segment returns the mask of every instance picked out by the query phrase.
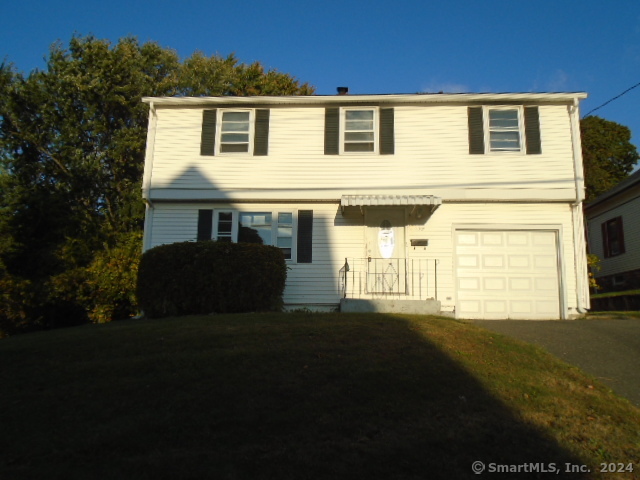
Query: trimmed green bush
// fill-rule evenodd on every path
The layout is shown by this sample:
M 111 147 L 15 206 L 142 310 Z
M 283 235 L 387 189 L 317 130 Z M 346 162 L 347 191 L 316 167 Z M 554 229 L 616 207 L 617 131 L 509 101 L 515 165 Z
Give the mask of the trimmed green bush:
M 139 266 L 137 292 L 139 306 L 146 315 L 152 318 L 179 315 L 265 311 L 279 310 L 282 306 L 282 296 L 285 285 L 287 267 L 281 250 L 272 246 L 244 243 L 230 243 L 205 241 L 176 243 L 156 247 L 144 253 Z

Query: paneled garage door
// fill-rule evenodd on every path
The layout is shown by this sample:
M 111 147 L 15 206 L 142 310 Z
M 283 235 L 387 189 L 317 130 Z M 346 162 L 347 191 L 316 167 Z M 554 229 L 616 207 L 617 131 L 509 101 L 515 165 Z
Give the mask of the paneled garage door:
M 455 230 L 457 299 L 456 312 L 457 318 L 482 319 L 560 319 L 560 290 L 556 231 L 509 231 Z

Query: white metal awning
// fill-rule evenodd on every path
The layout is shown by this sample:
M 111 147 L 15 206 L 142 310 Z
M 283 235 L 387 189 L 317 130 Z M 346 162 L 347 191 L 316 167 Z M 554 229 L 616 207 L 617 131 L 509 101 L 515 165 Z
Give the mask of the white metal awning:
M 431 213 L 442 204 L 442 198 L 431 195 L 397 195 L 381 194 L 379 195 L 342 195 L 341 200 L 341 208 L 343 213 L 345 207 L 354 206 L 359 206 L 362 212 L 363 207 L 392 206 L 411 206 L 415 207 L 422 206 L 428 206 Z

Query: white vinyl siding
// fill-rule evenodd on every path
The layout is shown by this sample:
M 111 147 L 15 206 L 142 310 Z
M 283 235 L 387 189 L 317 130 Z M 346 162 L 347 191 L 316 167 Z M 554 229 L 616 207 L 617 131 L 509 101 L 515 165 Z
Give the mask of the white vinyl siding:
M 461 229 L 483 229 L 504 231 L 511 229 L 521 230 L 552 229 L 560 228 L 559 245 L 561 264 L 560 279 L 564 294 L 560 301 L 565 307 L 567 315 L 576 314 L 577 301 L 576 296 L 576 275 L 573 251 L 572 219 L 570 206 L 561 204 L 454 203 L 441 205 L 424 224 L 410 223 L 407 227 L 407 244 L 413 238 L 429 239 L 428 247 L 408 247 L 408 258 L 438 258 L 438 299 L 442 304 L 442 311 L 454 314 L 457 296 L 455 281 L 455 248 L 454 239 L 455 231 Z
M 454 105 L 395 106 L 395 151 L 393 156 L 364 153 L 353 155 L 328 156 L 324 154 L 324 107 L 271 107 L 268 157 L 260 159 L 257 169 L 256 159 L 248 154 L 238 154 L 209 157 L 200 155 L 202 108 L 157 107 L 157 128 L 155 137 L 153 167 L 150 177 L 151 198 L 200 199 L 275 199 L 290 198 L 316 200 L 336 200 L 343 194 L 426 193 L 457 200 L 568 200 L 576 198 L 569 116 L 566 105 L 540 105 L 539 112 L 543 143 L 542 154 L 521 160 L 515 156 L 498 152 L 485 155 L 469 155 L 467 107 Z
M 285 303 L 290 306 L 317 305 L 336 306 L 340 300 L 340 285 L 339 272 L 346 258 L 365 258 L 365 242 L 364 219 L 358 207 L 347 207 L 343 216 L 338 204 L 320 203 L 266 204 L 240 203 L 227 206 L 180 203 L 176 204 L 157 203 L 150 215 L 146 244 L 148 248 L 165 243 L 195 240 L 197 233 L 198 209 L 206 208 L 257 211 L 313 210 L 313 262 L 309 264 L 291 263 L 284 298 Z M 512 229 L 528 231 L 558 229 L 558 244 L 560 263 L 561 306 L 567 317 L 576 313 L 576 274 L 573 256 L 573 231 L 570 206 L 556 203 L 534 204 L 514 204 L 455 203 L 441 205 L 432 216 L 410 217 L 405 232 L 406 254 L 408 259 L 438 259 L 438 298 L 441 302 L 443 312 L 455 313 L 457 290 L 455 282 L 455 231 L 461 229 L 484 229 L 504 231 Z M 428 246 L 410 247 L 410 240 L 417 239 L 428 239 Z
M 177 204 L 163 204 L 158 204 L 152 209 L 150 227 L 145 235 L 151 236 L 148 248 L 167 243 L 195 241 L 197 234 L 198 209 L 210 208 L 222 211 L 241 211 L 252 212 L 313 210 L 313 262 L 309 264 L 288 262 L 287 284 L 284 295 L 284 303 L 289 306 L 313 305 L 334 307 L 340 302 L 338 273 L 344 262 L 344 257 L 362 257 L 364 253 L 362 242 L 363 236 L 362 216 L 352 212 L 343 217 L 337 204 L 299 204 L 284 206 L 280 204 L 258 204 L 208 205 L 183 203 Z

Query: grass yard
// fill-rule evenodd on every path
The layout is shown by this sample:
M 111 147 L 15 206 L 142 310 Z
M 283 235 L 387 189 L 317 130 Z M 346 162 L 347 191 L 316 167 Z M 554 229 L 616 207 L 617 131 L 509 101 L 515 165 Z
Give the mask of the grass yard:
M 640 478 L 640 410 L 578 370 L 533 347 L 466 323 L 434 317 L 370 314 L 328 314 L 288 313 L 139 320 L 66 329 L 8 338 L 0 341 L 0 479 L 330 479 L 601 478 L 624 479 Z M 473 474 L 472 463 L 482 461 L 488 469 L 513 464 L 511 473 Z M 601 473 L 602 464 L 623 471 L 619 473 Z M 567 463 L 574 470 L 589 468 L 591 472 L 566 473 Z

